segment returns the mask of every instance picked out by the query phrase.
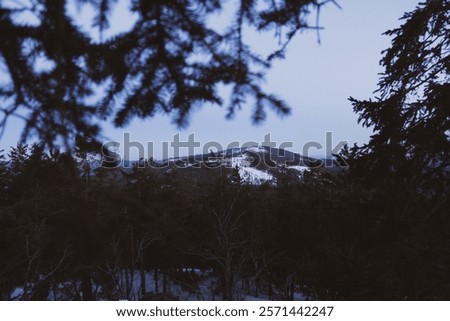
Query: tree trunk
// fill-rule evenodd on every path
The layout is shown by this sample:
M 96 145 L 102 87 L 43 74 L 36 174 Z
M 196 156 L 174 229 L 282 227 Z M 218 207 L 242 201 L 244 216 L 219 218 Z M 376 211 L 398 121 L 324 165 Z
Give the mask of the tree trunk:
M 167 291 L 167 275 L 165 269 L 163 269 L 163 293 L 166 293 Z
M 140 273 L 140 288 L 141 296 L 145 295 L 146 291 L 146 282 L 145 275 L 145 271 L 141 266 Z
M 143 255 L 142 253 L 140 260 L 140 288 L 141 296 L 144 296 L 146 292 L 146 283 L 144 265 Z
M 156 268 L 154 268 L 154 275 L 155 289 L 155 293 L 159 292 L 158 281 L 158 269 Z
M 82 295 L 83 302 L 84 301 L 93 301 L 92 284 L 89 272 L 85 272 L 82 274 L 84 274 L 81 281 Z

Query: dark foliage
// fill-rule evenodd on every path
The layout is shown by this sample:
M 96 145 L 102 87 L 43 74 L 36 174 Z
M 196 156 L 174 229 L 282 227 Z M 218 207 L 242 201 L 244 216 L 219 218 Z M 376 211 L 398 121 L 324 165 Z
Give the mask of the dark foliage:
M 450 295 L 448 267 L 450 260 L 446 244 L 450 241 L 450 222 L 442 204 L 403 184 L 367 187 L 367 183 L 345 171 L 337 174 L 317 169 L 303 175 L 302 180 L 287 168 L 280 168 L 274 185 L 267 184 L 256 186 L 244 184 L 235 169 L 213 168 L 180 169 L 172 172 L 151 168 L 136 168 L 129 172 L 118 169 L 103 168 L 87 178 L 82 169 L 73 177 L 73 162 L 67 161 L 67 156 L 50 157 L 39 148 L 19 145 L 10 152 L 11 164 L 2 164 L 2 179 L 5 184 L 0 213 L 0 237 L 1 247 L 0 288 L 1 297 L 6 300 L 17 286 L 23 288 L 20 298 L 26 300 L 52 298 L 55 291 L 59 299 L 135 299 L 149 297 L 145 290 L 137 297 L 132 295 L 133 278 L 141 274 L 141 289 L 146 289 L 145 274 L 151 271 L 155 276 L 156 291 L 171 296 L 168 281 L 198 295 L 198 299 L 206 299 L 199 290 L 200 275 L 185 270 L 194 268 L 214 276 L 218 283 L 210 290 L 214 298 L 230 300 L 241 299 L 247 294 L 285 300 L 293 299 L 294 293 L 302 293 L 311 299 L 335 300 L 448 299 Z
M 9 116 L 22 117 L 26 123 L 22 139 L 35 135 L 48 145 L 64 143 L 66 148 L 70 148 L 76 136 L 97 137 L 103 120 L 112 120 L 116 126 L 125 126 L 133 117 L 147 118 L 161 112 L 171 114 L 176 124 L 186 125 L 189 112 L 197 106 L 214 104 L 223 105 L 224 101 L 218 94 L 219 85 L 230 86 L 232 92 L 227 111 L 227 117 L 231 117 L 251 97 L 254 101 L 253 122 L 265 120 L 267 107 L 282 116 L 289 114 L 289 107 L 279 98 L 261 88 L 260 83 L 273 58 L 282 57 L 287 44 L 299 30 L 319 28 L 308 23 L 309 15 L 334 0 L 316 1 L 237 1 L 232 20 L 225 30 L 219 30 L 207 22 L 222 12 L 223 2 L 217 0 L 131 1 L 129 11 L 138 17 L 131 29 L 113 37 L 97 40 L 94 35 L 83 32 L 68 13 L 66 0 L 54 0 L 40 1 L 30 0 L 28 5 L 0 3 L 0 65 L 8 81 L 0 90 L 3 116 L 0 125 L 4 131 Z M 245 27 L 265 32 L 275 31 L 281 40 L 279 49 L 267 58 L 253 52 L 242 37 Z M 98 12 L 92 24 L 98 27 L 101 33 L 111 24 L 109 16 L 116 0 L 73 0 L 79 5 L 90 5 Z
M 450 76 L 450 36 L 448 32 L 450 19 L 450 2 L 443 0 L 428 0 L 421 4 L 413 11 L 404 15 L 404 24 L 398 28 L 385 33 L 393 38 L 391 47 L 385 51 L 381 63 L 385 70 L 381 77 L 377 91 L 380 96 L 372 100 L 350 99 L 363 125 L 374 128 L 374 134 L 367 145 L 352 149 L 352 169 L 350 173 L 354 186 L 367 192 L 365 203 L 367 220 L 373 220 L 373 254 L 384 259 L 369 267 L 367 273 L 380 273 L 372 276 L 380 279 L 378 293 L 385 292 L 388 298 L 419 299 L 423 298 L 438 299 L 449 298 L 449 280 L 446 275 L 450 261 L 444 244 L 448 244 L 450 235 L 446 232 L 450 224 L 448 213 L 450 180 Z M 387 283 L 397 283 L 395 292 Z M 389 276 L 383 281 L 381 275 Z
M 363 159 L 364 169 L 370 171 L 369 177 L 383 179 L 390 175 L 396 177 L 395 182 L 406 178 L 413 184 L 430 192 L 442 193 L 443 189 L 448 188 L 450 160 L 450 54 L 450 36 L 448 32 L 450 19 L 450 2 L 443 0 L 429 0 L 418 6 L 416 10 L 406 14 L 403 18 L 406 22 L 400 27 L 385 33 L 394 37 L 390 48 L 385 51 L 381 64 L 385 69 L 376 92 L 380 95 L 374 100 L 358 100 L 351 97 L 355 112 L 359 114 L 359 121 L 375 130 L 368 145 L 359 148 L 358 152 Z

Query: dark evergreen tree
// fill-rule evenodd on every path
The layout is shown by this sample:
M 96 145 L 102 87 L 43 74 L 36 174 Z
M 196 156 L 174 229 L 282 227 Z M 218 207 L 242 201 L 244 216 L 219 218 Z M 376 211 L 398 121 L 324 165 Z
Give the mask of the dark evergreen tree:
M 385 51 L 381 63 L 385 70 L 381 77 L 377 91 L 380 96 L 369 100 L 350 99 L 363 125 L 374 128 L 374 134 L 367 145 L 353 148 L 350 174 L 353 179 L 350 184 L 361 191 L 361 212 L 367 220 L 367 234 L 373 239 L 365 241 L 365 249 L 372 255 L 361 260 L 369 267 L 365 276 L 359 276 L 359 281 L 369 285 L 374 292 L 391 299 L 448 299 L 450 295 L 449 279 L 445 268 L 450 262 L 450 256 L 442 245 L 450 241 L 448 230 L 450 223 L 447 211 L 450 182 L 450 111 L 449 107 L 450 97 L 450 35 L 448 31 L 450 26 L 450 3 L 445 0 L 427 0 L 419 5 L 414 11 L 404 14 L 404 25 L 385 33 L 393 37 L 391 47 Z M 367 281 L 376 275 L 384 275 L 377 277 L 377 285 Z M 361 297 L 371 298 L 371 293 L 360 293 Z M 350 288 L 349 295 L 354 294 Z
M 386 32 L 385 34 L 393 37 L 391 47 L 385 51 L 381 63 L 385 70 L 380 80 L 377 91 L 379 96 L 373 100 L 358 100 L 350 97 L 355 112 L 359 114 L 359 120 L 365 126 L 373 128 L 375 132 L 368 144 L 358 149 L 358 153 L 364 158 L 365 170 L 369 170 L 372 177 L 382 179 L 389 175 L 393 175 L 399 179 L 404 178 L 417 182 L 416 186 L 431 192 L 435 190 L 440 193 L 449 188 L 450 146 L 450 111 L 449 107 L 450 97 L 450 36 L 448 31 L 450 27 L 450 3 L 445 0 L 427 0 L 412 11 L 403 16 L 404 24 L 398 28 Z

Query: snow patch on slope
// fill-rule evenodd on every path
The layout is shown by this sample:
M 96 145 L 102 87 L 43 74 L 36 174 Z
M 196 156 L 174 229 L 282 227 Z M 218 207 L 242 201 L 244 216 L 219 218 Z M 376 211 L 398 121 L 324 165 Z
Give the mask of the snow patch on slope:
M 273 176 L 270 174 L 252 167 L 240 167 L 239 170 L 239 174 L 241 178 L 243 181 L 248 183 L 254 185 L 262 184 L 273 179 Z
M 306 166 L 301 166 L 297 165 L 299 166 L 290 166 L 287 168 L 292 169 L 299 171 L 300 172 L 310 171 L 310 168 Z
M 269 152 L 262 146 L 251 146 L 253 147 L 249 147 L 245 150 L 247 151 L 254 152 L 265 153 Z
M 262 184 L 273 179 L 272 175 L 264 171 L 251 167 L 250 166 L 250 162 L 246 156 L 235 156 L 237 157 L 232 157 L 231 161 L 231 165 L 234 169 L 236 166 L 239 170 L 239 174 L 243 182 L 254 185 Z

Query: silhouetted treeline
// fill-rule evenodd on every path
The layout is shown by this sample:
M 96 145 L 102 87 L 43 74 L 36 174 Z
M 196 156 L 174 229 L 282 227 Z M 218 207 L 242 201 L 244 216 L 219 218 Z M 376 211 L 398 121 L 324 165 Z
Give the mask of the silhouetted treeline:
M 249 185 L 241 181 L 237 170 L 222 168 L 201 168 L 164 171 L 153 168 L 135 168 L 131 171 L 102 168 L 96 170 L 88 169 L 82 158 L 76 161 L 64 153 L 47 153 L 37 146 L 19 145 L 8 152 L 10 161 L 1 161 L 0 259 L 0 298 L 5 299 L 44 300 L 50 298 L 97 300 L 133 299 L 131 293 L 135 276 L 140 280 L 140 298 L 146 298 L 149 279 L 145 275 L 152 272 L 155 292 L 169 294 L 168 282 L 178 282 L 198 291 L 198 280 L 186 268 L 209 272 L 218 281 L 211 290 L 221 300 L 243 299 L 242 293 L 274 299 L 294 299 L 294 293 L 302 293 L 306 298 L 328 300 L 421 300 L 450 298 L 450 220 L 446 210 L 448 206 L 448 190 L 432 194 L 410 181 L 387 176 L 376 184 L 357 176 L 352 169 L 331 174 L 320 168 L 299 176 L 287 169 L 278 171 L 273 184 Z M 13 297 L 18 287 L 21 291 Z

